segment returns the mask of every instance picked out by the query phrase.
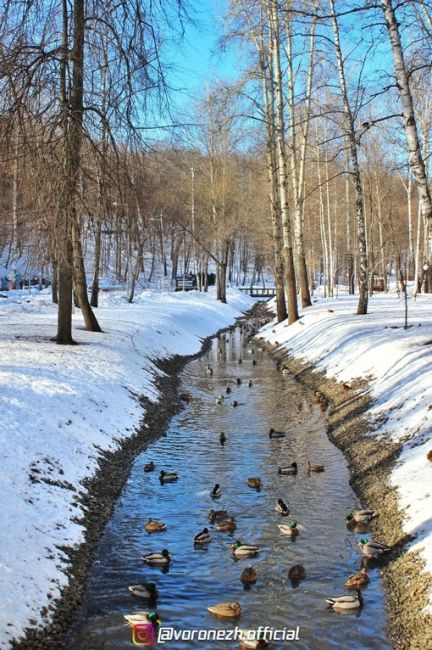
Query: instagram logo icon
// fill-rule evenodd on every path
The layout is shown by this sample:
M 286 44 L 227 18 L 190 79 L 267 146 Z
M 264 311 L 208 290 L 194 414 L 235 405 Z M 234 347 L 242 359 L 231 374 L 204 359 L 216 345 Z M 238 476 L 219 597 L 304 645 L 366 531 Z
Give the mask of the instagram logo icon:
M 141 646 L 152 646 L 155 642 L 155 629 L 152 624 L 147 624 L 143 623 L 141 624 L 137 624 L 132 627 L 132 641 L 134 645 Z

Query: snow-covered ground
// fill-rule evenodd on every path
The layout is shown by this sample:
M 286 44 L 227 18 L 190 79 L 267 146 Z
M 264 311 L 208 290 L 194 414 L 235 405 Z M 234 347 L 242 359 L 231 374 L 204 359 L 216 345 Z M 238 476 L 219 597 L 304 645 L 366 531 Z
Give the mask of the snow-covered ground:
M 265 340 L 285 346 L 294 357 L 307 359 L 339 381 L 348 382 L 353 379 L 372 376 L 371 392 L 375 402 L 370 414 L 376 419 L 377 428 L 373 435 L 403 443 L 403 450 L 390 479 L 398 491 L 400 508 L 404 510 L 404 531 L 416 537 L 410 549 L 420 550 L 428 572 L 432 573 L 432 492 L 431 487 L 432 463 L 426 459 L 432 446 L 432 295 L 418 295 L 416 301 L 408 300 L 408 329 L 404 330 L 404 300 L 394 294 L 375 294 L 369 301 L 369 315 L 356 317 L 358 296 L 341 295 L 336 299 L 320 299 L 311 307 L 303 311 L 299 321 L 288 328 L 286 323 L 271 323 L 262 330 Z M 432 592 L 428 609 L 432 614 Z M 384 425 L 380 419 L 384 414 L 387 418 Z
M 145 291 L 130 306 L 123 295 L 102 295 L 97 315 L 105 334 L 93 334 L 84 330 L 79 312 L 74 317 L 74 337 L 82 346 L 57 346 L 49 340 L 56 331 L 56 308 L 51 304 L 49 290 L 44 292 L 9 292 L 6 298 L 0 298 L 0 336 L 2 352 L 0 360 L 0 399 L 2 422 L 0 430 L 0 511 L 3 519 L 0 528 L 0 648 L 7 648 L 12 637 L 19 637 L 31 619 L 40 623 L 39 609 L 47 603 L 48 592 L 55 598 L 66 581 L 65 558 L 58 546 L 77 546 L 83 539 L 83 528 L 72 520 L 81 514 L 74 502 L 84 480 L 96 471 L 100 450 L 116 449 L 121 439 L 134 433 L 144 415 L 136 396 L 145 395 L 156 401 L 158 397 L 154 382 L 159 373 L 151 359 L 199 352 L 203 338 L 230 324 L 254 303 L 250 297 L 235 290 L 228 290 L 228 306 L 217 303 L 214 295 L 195 292 L 163 294 Z M 48 484 L 44 479 L 63 482 L 64 487 Z

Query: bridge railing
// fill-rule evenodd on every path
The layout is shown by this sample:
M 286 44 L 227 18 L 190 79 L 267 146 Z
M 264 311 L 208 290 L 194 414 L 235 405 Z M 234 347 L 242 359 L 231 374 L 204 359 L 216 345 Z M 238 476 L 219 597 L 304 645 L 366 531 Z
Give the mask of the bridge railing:
M 247 287 L 239 287 L 240 291 L 247 293 L 252 297 L 268 297 L 268 298 L 276 296 L 276 291 L 274 287 L 263 287 L 249 286 Z

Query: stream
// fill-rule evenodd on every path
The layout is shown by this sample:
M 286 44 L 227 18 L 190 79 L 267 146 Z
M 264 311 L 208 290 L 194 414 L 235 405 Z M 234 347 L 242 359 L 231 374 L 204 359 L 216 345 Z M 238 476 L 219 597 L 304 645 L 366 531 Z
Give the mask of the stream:
M 361 557 L 356 544 L 363 535 L 346 527 L 346 514 L 361 506 L 349 483 L 349 473 L 343 455 L 326 437 L 323 414 L 311 400 L 311 393 L 291 377 L 280 375 L 271 357 L 247 339 L 240 326 L 213 339 L 209 353 L 188 363 L 181 374 L 181 391 L 187 391 L 192 399 L 172 420 L 167 432 L 137 457 L 128 480 L 98 546 L 79 620 L 66 639 L 62 650 L 118 650 L 132 647 L 131 628 L 127 627 L 122 615 L 149 608 L 129 593 L 128 585 L 155 581 L 159 593 L 158 610 L 163 626 L 191 630 L 255 628 L 263 624 L 281 630 L 298 630 L 298 641 L 273 641 L 271 648 L 292 647 L 315 650 L 384 650 L 390 647 L 386 638 L 384 599 L 379 566 L 369 567 L 370 584 L 363 590 L 364 604 L 362 610 L 337 614 L 326 606 L 325 597 L 347 594 L 344 584 L 350 574 L 359 570 Z M 273 509 L 278 498 L 284 499 L 302 529 L 294 540 L 280 533 L 277 524 L 287 522 Z M 162 646 L 170 650 L 239 648 L 238 641 L 169 641 Z M 208 520 L 210 509 L 227 509 L 238 521 L 234 533 L 218 532 Z M 208 605 L 238 601 L 243 611 L 240 620 L 218 619 L 207 611 Z M 168 548 L 173 558 L 168 571 L 144 565 L 142 555 Z M 237 539 L 261 548 L 257 558 L 235 560 L 228 545 Z M 239 578 L 244 568 L 253 565 L 258 571 L 257 583 L 246 590 Z M 287 576 L 290 566 L 302 563 L 307 577 L 294 587 Z M 194 548 L 193 537 L 207 525 L 213 541 L 203 548 Z M 167 524 L 165 532 L 148 534 L 143 527 L 150 516 Z M 179 472 L 178 482 L 161 485 L 159 478 L 160 469 Z M 296 476 L 279 476 L 277 468 L 296 460 L 299 470 Z M 261 492 L 248 487 L 246 479 L 258 475 L 263 481 Z M 307 473 L 307 460 L 326 465 L 323 473 Z M 289 432 L 285 438 L 269 439 L 269 427 Z M 222 496 L 214 501 L 209 494 L 216 482 L 221 485 Z M 152 460 L 157 469 L 145 474 L 143 467 Z M 222 446 L 218 437 L 223 430 L 227 442 Z M 220 393 L 226 395 L 221 405 L 215 402 Z M 205 373 L 208 363 L 213 369 L 213 375 Z

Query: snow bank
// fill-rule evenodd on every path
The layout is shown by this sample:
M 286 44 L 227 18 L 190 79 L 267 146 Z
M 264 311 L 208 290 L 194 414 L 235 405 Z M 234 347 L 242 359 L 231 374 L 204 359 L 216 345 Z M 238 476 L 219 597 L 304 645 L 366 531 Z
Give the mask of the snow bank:
M 0 455 L 2 468 L 0 490 L 0 510 L 3 516 L 0 531 L 0 591 L 2 604 L 0 616 L 0 647 L 6 648 L 13 637 L 19 637 L 30 620 L 40 624 L 39 608 L 47 604 L 47 593 L 55 598 L 67 582 L 65 558 L 58 546 L 75 546 L 83 540 L 83 528 L 72 520 L 82 513 L 74 503 L 84 478 L 91 476 L 97 467 L 98 451 L 118 448 L 120 439 L 133 433 L 144 415 L 135 395 L 145 395 L 153 401 L 158 399 L 155 382 L 158 372 L 150 359 L 198 353 L 203 338 L 232 323 L 238 315 L 252 306 L 252 298 L 230 289 L 227 306 L 217 302 L 214 295 L 195 292 L 162 294 L 146 291 L 130 306 L 123 295 L 103 295 L 97 315 L 105 334 L 92 334 L 82 329 L 81 314 L 74 315 L 74 337 L 82 346 L 57 346 L 49 341 L 56 331 L 56 308 L 51 304 L 49 293 L 10 292 L 0 303 L 0 337 L 2 348 L 0 363 L 0 400 L 2 419 L 0 434 Z M 63 487 L 47 483 L 46 479 L 62 483 Z
M 320 299 L 311 307 L 302 312 L 301 319 L 289 328 L 285 322 L 278 325 L 271 323 L 260 330 L 268 342 L 277 342 L 290 350 L 292 355 L 306 359 L 339 381 L 348 382 L 353 379 L 371 377 L 371 393 L 374 399 L 371 415 L 377 421 L 374 435 L 403 443 L 403 450 L 391 477 L 393 485 L 397 487 L 400 507 L 404 512 L 404 531 L 416 538 L 410 548 L 421 552 L 428 572 L 432 573 L 432 498 L 431 483 L 432 463 L 425 458 L 432 445 L 432 295 L 419 295 L 416 301 L 408 300 L 409 328 L 404 330 L 404 300 L 394 295 L 375 294 L 369 301 L 369 315 L 356 317 L 357 297 L 343 295 L 336 299 Z M 432 592 L 428 610 L 432 614 Z M 379 419 L 386 415 L 385 424 Z

